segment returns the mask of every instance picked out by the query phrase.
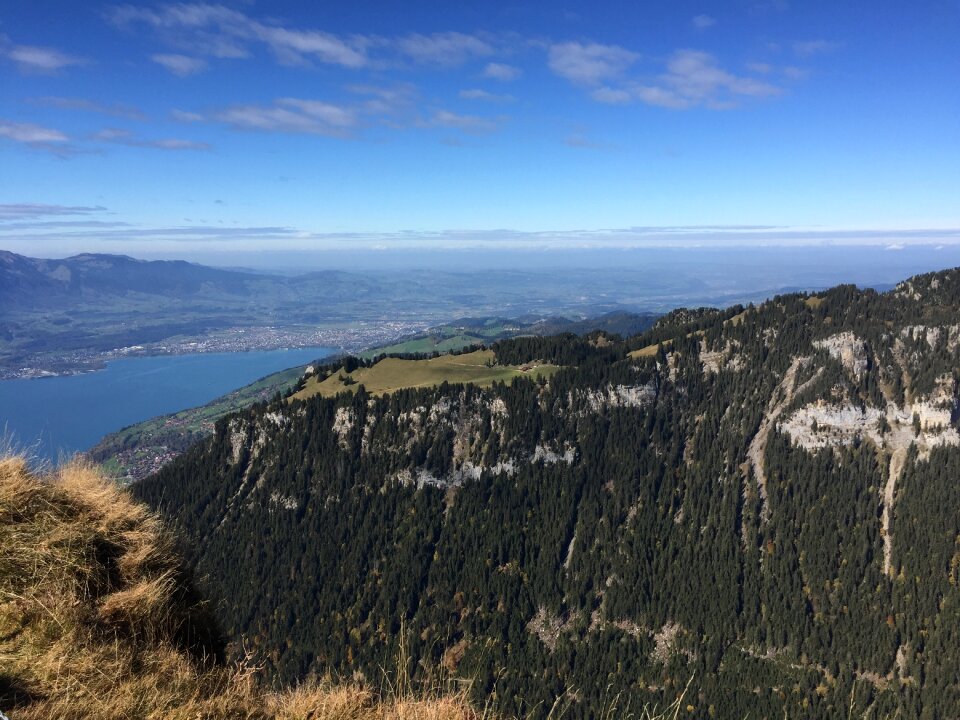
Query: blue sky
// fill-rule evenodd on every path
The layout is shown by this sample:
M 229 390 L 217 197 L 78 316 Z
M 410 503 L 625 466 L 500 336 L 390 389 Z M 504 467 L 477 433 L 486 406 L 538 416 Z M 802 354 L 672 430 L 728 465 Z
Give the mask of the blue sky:
M 0 6 L 0 247 L 41 257 L 88 251 L 185 257 L 218 253 L 483 247 L 489 249 L 829 243 L 960 243 L 960 0 L 920 2 L 790 2 L 786 0 L 647 3 L 605 2 L 259 2 L 122 4 L 35 0 Z

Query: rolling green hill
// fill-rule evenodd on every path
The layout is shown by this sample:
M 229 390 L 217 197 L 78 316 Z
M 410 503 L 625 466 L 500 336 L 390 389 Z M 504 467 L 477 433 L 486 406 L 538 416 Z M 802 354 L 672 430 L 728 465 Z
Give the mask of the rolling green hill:
M 496 382 L 511 382 L 518 377 L 527 377 L 532 379 L 547 378 L 557 370 L 556 366 L 545 364 L 534 364 L 519 366 L 497 364 L 493 350 L 478 350 L 461 354 L 449 354 L 427 359 L 384 358 L 370 367 L 360 367 L 351 372 L 343 368 L 334 371 L 327 378 L 310 377 L 301 389 L 291 396 L 290 401 L 305 400 L 313 396 L 332 397 L 345 391 L 350 392 L 362 386 L 372 395 L 381 395 L 402 389 L 440 386 L 444 383 L 488 386 Z

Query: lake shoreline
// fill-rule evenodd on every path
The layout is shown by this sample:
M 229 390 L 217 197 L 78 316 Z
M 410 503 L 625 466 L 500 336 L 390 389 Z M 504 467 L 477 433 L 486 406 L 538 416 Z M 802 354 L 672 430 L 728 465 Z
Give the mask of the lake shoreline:
M 101 357 L 88 363 L 83 363 L 61 370 L 50 370 L 42 368 L 25 368 L 16 371 L 0 370 L 0 382 L 16 380 L 45 380 L 86 375 L 104 371 L 110 363 L 127 359 L 173 357 L 219 354 L 237 354 L 267 352 L 287 352 L 309 349 L 309 347 L 282 346 L 278 347 L 240 349 L 226 351 L 218 349 L 177 350 L 162 352 L 144 352 L 117 354 L 118 351 L 108 351 Z M 333 354 L 347 352 L 342 348 L 335 348 Z
M 122 357 L 105 361 L 101 369 L 60 375 L 0 380 L 0 424 L 14 445 L 31 449 L 39 459 L 56 461 L 59 456 L 88 451 L 104 437 L 121 429 L 153 418 L 205 405 L 220 397 L 279 371 L 303 366 L 341 352 L 337 347 L 315 346 L 307 348 L 214 352 L 176 353 Z M 40 382 L 23 382 L 27 380 L 44 380 Z

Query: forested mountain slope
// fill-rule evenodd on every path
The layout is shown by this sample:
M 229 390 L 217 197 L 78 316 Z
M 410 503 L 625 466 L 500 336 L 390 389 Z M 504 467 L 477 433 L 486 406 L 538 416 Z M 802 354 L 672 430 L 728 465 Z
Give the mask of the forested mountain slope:
M 549 377 L 481 387 L 448 384 L 373 397 L 361 386 L 335 397 L 277 401 L 222 420 L 214 436 L 134 490 L 169 516 L 188 536 L 190 553 L 227 630 L 286 680 L 328 673 L 378 675 L 404 639 L 416 672 L 440 669 L 473 679 L 478 698 L 493 695 L 502 711 L 544 716 L 560 695 L 572 700 L 568 717 L 594 717 L 616 697 L 620 710 L 672 702 L 689 683 L 686 701 L 695 717 L 953 717 L 960 706 L 960 441 L 957 431 L 957 376 L 960 365 L 960 270 L 914 277 L 884 295 L 844 285 L 816 296 L 784 295 L 757 307 L 673 312 L 639 337 L 523 338 L 494 343 L 497 362 L 506 365 L 549 363 L 563 367 Z

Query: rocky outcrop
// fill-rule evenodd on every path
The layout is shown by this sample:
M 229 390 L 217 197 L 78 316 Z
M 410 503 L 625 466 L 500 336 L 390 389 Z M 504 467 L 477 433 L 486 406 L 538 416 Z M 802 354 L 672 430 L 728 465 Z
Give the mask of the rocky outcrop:
M 952 380 L 942 379 L 932 397 L 919 402 L 902 406 L 890 403 L 884 408 L 829 404 L 819 401 L 801 408 L 779 424 L 778 428 L 789 435 L 794 444 L 812 451 L 828 447 L 838 447 L 864 441 L 872 443 L 880 453 L 889 457 L 886 481 L 880 492 L 881 528 L 884 546 L 883 570 L 887 574 L 893 574 L 892 543 L 892 524 L 897 482 L 902 474 L 910 447 L 917 446 L 919 460 L 926 460 L 934 447 L 960 444 L 960 435 L 951 424 L 951 415 L 955 404 Z
M 643 385 L 608 385 L 605 389 L 587 391 L 585 395 L 590 408 L 596 413 L 606 408 L 631 407 L 645 407 L 656 401 L 657 389 L 654 381 Z
M 767 504 L 767 479 L 764 464 L 764 457 L 770 432 L 774 428 L 779 417 L 792 401 L 796 394 L 813 382 L 817 375 L 798 387 L 797 377 L 800 370 L 811 362 L 809 357 L 794 358 L 768 402 L 760 427 L 748 446 L 747 456 L 749 465 L 752 469 L 756 480 L 761 504 L 761 520 L 765 521 L 769 515 L 769 508 Z
M 708 347 L 706 339 L 702 338 L 700 344 L 699 356 L 704 376 L 718 373 L 726 369 L 737 371 L 743 368 L 742 358 L 737 352 L 738 343 L 727 340 L 721 349 L 712 350 Z
M 840 361 L 846 370 L 858 381 L 866 370 L 868 365 L 867 349 L 866 343 L 851 332 L 843 332 L 812 343 L 817 349 L 825 349 L 834 358 Z

